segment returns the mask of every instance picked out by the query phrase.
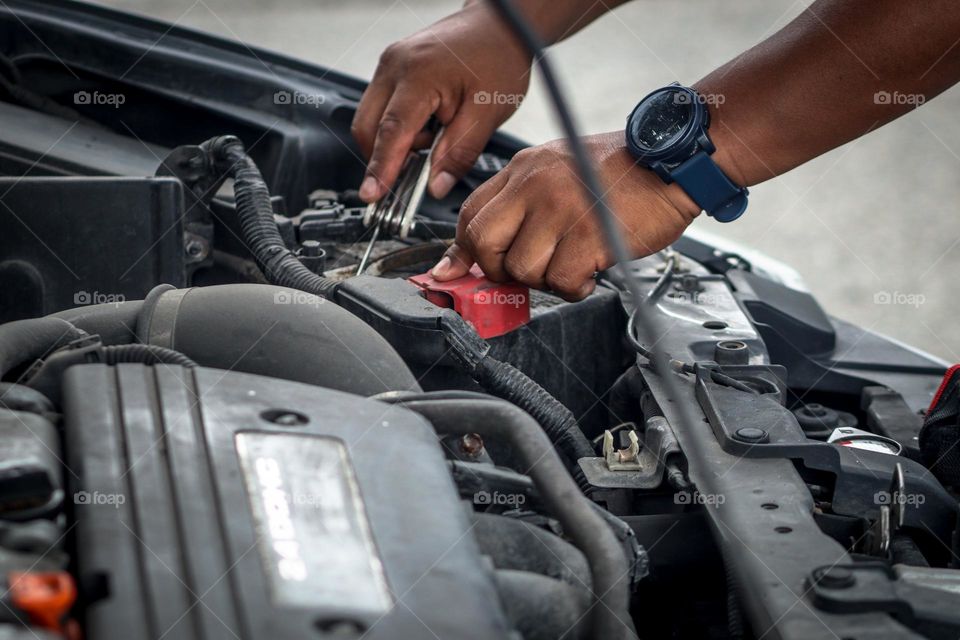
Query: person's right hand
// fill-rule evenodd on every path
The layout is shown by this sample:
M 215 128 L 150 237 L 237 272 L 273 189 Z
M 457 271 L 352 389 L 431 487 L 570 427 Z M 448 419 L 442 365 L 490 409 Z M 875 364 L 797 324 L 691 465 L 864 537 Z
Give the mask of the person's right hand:
M 372 81 L 364 93 L 352 124 L 352 133 L 369 161 L 359 194 L 366 203 L 376 201 L 392 187 L 410 150 L 427 146 L 429 141 L 421 132 L 432 114 L 446 127 L 434 151 L 429 190 L 434 197 L 443 197 L 472 166 L 493 133 L 518 107 L 528 87 L 532 60 L 486 3 L 472 4 L 403 40 L 389 46 L 382 55 Z

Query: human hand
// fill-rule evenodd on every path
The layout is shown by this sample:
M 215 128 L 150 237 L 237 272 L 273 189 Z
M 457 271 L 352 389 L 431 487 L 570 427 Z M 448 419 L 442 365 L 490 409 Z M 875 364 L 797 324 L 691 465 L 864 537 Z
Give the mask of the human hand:
M 613 266 L 612 260 L 598 222 L 585 193 L 567 144 L 561 140 L 523 150 L 515 155 L 509 164 L 470 196 L 461 209 L 455 242 L 431 273 L 440 281 L 464 276 L 474 262 L 495 282 L 512 279 L 536 288 L 548 288 L 569 300 L 581 300 L 595 288 L 594 273 Z M 629 249 L 636 258 L 651 254 L 673 243 L 700 212 L 699 207 L 676 185 L 667 185 L 653 172 L 638 166 L 626 148 L 622 131 L 584 137 L 585 146 L 607 191 L 606 197 L 621 226 Z
M 433 153 L 429 190 L 434 197 L 443 197 L 472 166 L 493 133 L 518 107 L 528 88 L 531 59 L 486 3 L 473 4 L 403 40 L 389 46 L 382 55 L 373 79 L 363 96 L 352 124 L 352 132 L 369 161 L 359 194 L 366 203 L 378 200 L 392 187 L 410 150 L 427 146 L 429 142 L 422 130 L 432 114 L 446 127 Z

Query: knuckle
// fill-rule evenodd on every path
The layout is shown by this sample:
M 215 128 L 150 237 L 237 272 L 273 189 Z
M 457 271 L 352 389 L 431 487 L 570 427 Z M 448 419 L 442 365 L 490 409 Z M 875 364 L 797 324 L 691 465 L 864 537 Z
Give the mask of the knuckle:
M 535 147 L 527 147 L 517 152 L 511 159 L 511 163 L 523 164 L 529 162 L 536 154 Z
M 583 283 L 570 271 L 561 267 L 554 267 L 547 272 L 546 282 L 550 289 L 565 296 L 572 296 L 578 293 Z
M 405 47 L 401 40 L 397 42 L 394 42 L 387 46 L 382 52 L 379 59 L 379 65 L 385 67 L 390 65 L 402 57 Z
M 410 63 L 414 69 L 420 64 L 429 62 L 436 59 L 436 53 L 434 43 L 428 40 L 418 39 L 409 43 L 404 49 L 403 56 L 405 60 Z
M 465 224 L 471 222 L 480 209 L 481 195 L 482 188 L 472 192 L 462 204 L 459 216 L 461 223 Z
M 457 145 L 449 148 L 441 160 L 448 166 L 464 174 L 472 168 L 481 151 L 472 146 Z
M 388 113 L 383 115 L 378 125 L 378 136 L 386 140 L 391 140 L 403 134 L 405 126 L 403 120 L 398 114 L 392 113 Z
M 464 237 L 468 246 L 472 248 L 475 253 L 484 253 L 485 249 L 485 242 L 487 235 L 484 222 L 481 217 L 474 217 L 467 225 L 464 231 Z
M 350 132 L 352 136 L 361 146 L 361 147 L 368 148 L 371 142 L 367 127 L 365 127 L 360 123 L 356 117 L 355 117 L 350 126 Z
M 515 279 L 525 284 L 532 285 L 540 284 L 541 280 L 536 269 L 537 265 L 537 261 L 526 254 L 521 254 L 512 250 L 507 255 L 504 261 L 504 269 Z

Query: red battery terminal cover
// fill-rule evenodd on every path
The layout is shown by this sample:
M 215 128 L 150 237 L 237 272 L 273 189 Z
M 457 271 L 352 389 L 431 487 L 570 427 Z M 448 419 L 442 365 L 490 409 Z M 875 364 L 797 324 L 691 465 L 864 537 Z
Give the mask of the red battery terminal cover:
M 412 283 L 419 287 L 427 300 L 438 306 L 453 309 L 473 326 L 481 338 L 487 339 L 505 334 L 527 323 L 530 318 L 529 287 L 513 282 L 499 283 L 488 280 L 478 266 L 474 265 L 466 276 L 454 280 L 443 282 L 435 280 L 429 272 L 408 278 Z

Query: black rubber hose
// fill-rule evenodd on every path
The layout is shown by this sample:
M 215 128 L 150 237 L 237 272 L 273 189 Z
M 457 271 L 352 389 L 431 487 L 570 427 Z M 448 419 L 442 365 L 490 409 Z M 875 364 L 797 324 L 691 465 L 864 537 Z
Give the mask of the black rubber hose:
M 104 344 L 128 344 L 136 341 L 136 333 L 138 317 L 144 302 L 139 300 L 83 306 L 58 312 L 46 317 L 63 319 L 89 334 L 94 335 L 99 335 Z
M 42 318 L 13 321 L 0 325 L 0 379 L 21 365 L 31 362 L 68 343 L 87 335 L 86 333 L 67 321 L 59 318 L 46 317 Z
M 580 428 L 571 411 L 537 383 L 512 365 L 487 356 L 478 365 L 473 373 L 475 380 L 491 394 L 515 404 L 529 414 L 539 423 L 550 439 L 566 458 L 575 466 L 578 459 L 597 455 L 592 446 Z
M 197 367 L 196 363 L 184 354 L 167 348 L 144 344 L 127 344 L 123 345 L 102 346 L 101 354 L 102 362 L 111 365 L 123 363 L 141 363 L 151 365 L 161 364 L 172 365 L 177 365 L 185 367 Z
M 216 169 L 232 177 L 236 209 L 242 236 L 268 281 L 273 284 L 303 291 L 325 298 L 331 298 L 337 285 L 336 281 L 314 274 L 287 248 L 278 230 L 268 188 L 256 164 L 245 152 L 242 142 L 234 136 L 220 136 L 200 145 L 211 153 Z
M 523 640 L 579 640 L 589 632 L 583 614 L 590 605 L 589 597 L 585 597 L 583 592 L 564 582 L 531 572 L 497 569 L 494 575 L 498 591 L 508 618 Z
M 491 558 L 495 568 L 535 573 L 565 582 L 579 589 L 590 590 L 591 580 L 589 565 L 581 551 L 558 536 L 542 528 L 524 521 L 492 513 L 474 512 L 473 517 L 473 533 L 483 553 Z
M 629 611 L 629 572 L 624 570 L 624 558 L 622 548 L 610 529 L 579 489 L 541 428 L 532 417 L 510 403 L 494 399 L 484 400 L 439 400 L 421 399 L 399 402 L 403 406 L 424 415 L 441 435 L 473 433 L 510 442 L 536 486 L 544 503 L 561 524 L 565 533 L 584 554 L 590 565 L 594 602 L 590 614 L 591 637 L 601 640 L 632 637 L 632 622 Z

